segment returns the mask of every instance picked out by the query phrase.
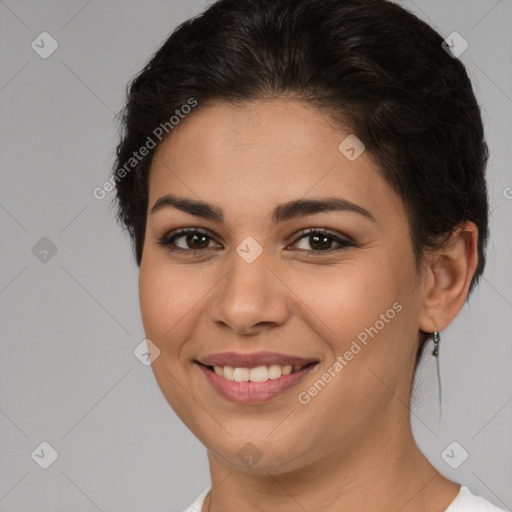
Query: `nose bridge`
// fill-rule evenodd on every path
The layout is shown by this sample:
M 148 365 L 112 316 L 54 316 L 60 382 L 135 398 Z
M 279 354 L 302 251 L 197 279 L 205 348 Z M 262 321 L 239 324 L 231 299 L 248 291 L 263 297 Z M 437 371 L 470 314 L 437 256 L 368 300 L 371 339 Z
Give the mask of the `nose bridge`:
M 286 319 L 287 313 L 286 299 L 283 291 L 283 287 L 279 286 L 270 268 L 269 254 L 263 252 L 263 247 L 249 236 L 237 246 L 228 263 L 230 267 L 212 299 L 211 309 L 212 321 L 228 325 L 234 330 L 241 332 L 248 332 L 259 324 L 265 323 L 280 324 Z
M 236 249 L 232 256 L 230 263 L 230 270 L 227 276 L 224 285 L 224 300 L 236 300 L 240 307 L 245 303 L 254 307 L 260 302 L 270 296 L 271 284 L 269 283 L 268 254 L 263 254 L 263 248 L 259 249 L 249 240 L 244 240 Z

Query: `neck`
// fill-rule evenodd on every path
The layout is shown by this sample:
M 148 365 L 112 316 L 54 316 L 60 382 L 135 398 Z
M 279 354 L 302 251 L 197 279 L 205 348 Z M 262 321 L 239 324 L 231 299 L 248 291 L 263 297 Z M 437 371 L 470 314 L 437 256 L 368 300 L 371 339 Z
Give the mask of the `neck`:
M 333 450 L 326 456 L 317 459 L 295 470 L 284 473 L 273 473 L 270 469 L 263 474 L 250 473 L 228 465 L 212 452 L 208 452 L 212 482 L 212 489 L 203 506 L 203 512 L 250 512 L 274 510 L 301 510 L 331 512 L 360 512 L 367 509 L 376 512 L 388 512 L 393 509 L 402 512 L 444 512 L 459 491 L 460 486 L 442 476 L 430 463 L 415 443 L 409 423 L 408 409 L 401 404 L 397 405 L 404 410 L 402 427 L 391 420 L 383 428 L 383 422 L 376 422 L 350 446 L 350 451 Z M 397 418 L 395 410 L 388 418 Z

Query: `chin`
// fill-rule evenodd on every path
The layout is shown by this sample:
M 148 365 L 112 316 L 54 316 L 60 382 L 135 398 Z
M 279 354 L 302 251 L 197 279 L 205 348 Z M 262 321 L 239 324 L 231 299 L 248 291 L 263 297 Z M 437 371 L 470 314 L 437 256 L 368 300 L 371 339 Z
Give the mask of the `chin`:
M 307 459 L 311 459 L 311 452 L 303 444 L 288 437 L 286 446 L 281 442 L 261 434 L 252 436 L 247 431 L 243 436 L 230 438 L 229 434 L 225 439 L 225 443 L 219 445 L 217 437 L 214 442 L 202 442 L 207 447 L 210 457 L 218 458 L 234 469 L 244 471 L 248 473 L 266 475 L 287 473 L 299 469 L 308 463 Z M 297 452 L 297 446 L 301 446 L 301 452 Z

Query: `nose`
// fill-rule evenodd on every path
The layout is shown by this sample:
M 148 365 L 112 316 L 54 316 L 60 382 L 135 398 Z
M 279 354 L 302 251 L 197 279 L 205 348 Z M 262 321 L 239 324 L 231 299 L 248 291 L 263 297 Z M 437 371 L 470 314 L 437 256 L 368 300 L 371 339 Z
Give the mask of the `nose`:
M 234 251 L 233 262 L 230 269 L 215 289 L 215 293 L 211 297 L 209 305 L 209 312 L 211 320 L 218 326 L 224 329 L 228 328 L 240 335 L 253 335 L 264 330 L 283 325 L 289 316 L 289 306 L 286 293 L 287 287 L 279 278 L 279 273 L 274 269 L 270 267 L 268 259 L 262 254 L 251 263 L 247 262 Z

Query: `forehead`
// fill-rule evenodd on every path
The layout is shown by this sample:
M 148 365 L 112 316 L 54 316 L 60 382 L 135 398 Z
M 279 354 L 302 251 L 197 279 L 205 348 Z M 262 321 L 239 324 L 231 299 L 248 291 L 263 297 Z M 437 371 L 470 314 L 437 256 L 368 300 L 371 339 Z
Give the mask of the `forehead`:
M 198 110 L 182 121 L 158 147 L 153 159 L 149 184 L 150 208 L 160 194 L 173 193 L 204 199 L 216 203 L 224 202 L 235 206 L 238 200 L 241 206 L 246 206 L 249 198 L 256 209 L 259 202 L 267 208 L 271 205 L 309 195 L 335 195 L 379 209 L 401 206 L 399 199 L 378 171 L 378 166 L 368 152 L 364 150 L 356 159 L 349 159 L 344 151 L 348 143 L 357 151 L 361 150 L 354 135 L 334 124 L 332 120 L 313 106 L 294 100 L 271 100 L 234 105 L 223 103 L 217 103 Z
M 186 159 L 192 163 L 195 158 L 199 159 L 206 154 L 217 161 L 230 160 L 231 153 L 225 150 L 237 150 L 238 156 L 255 154 L 264 149 L 266 155 L 276 158 L 293 149 L 295 157 L 306 154 L 311 157 L 318 151 L 337 151 L 338 145 L 349 133 L 335 125 L 325 113 L 302 101 L 285 99 L 261 100 L 232 104 L 217 102 L 204 107 L 199 106 L 176 126 L 169 138 L 162 143 L 158 149 L 159 153 L 170 149 L 169 144 L 178 149 L 186 151 Z M 272 165 L 273 160 L 267 164 Z

